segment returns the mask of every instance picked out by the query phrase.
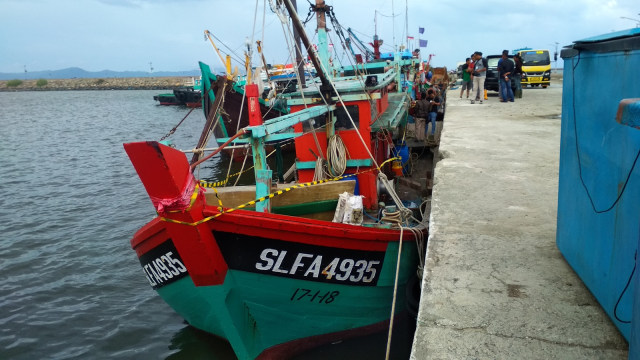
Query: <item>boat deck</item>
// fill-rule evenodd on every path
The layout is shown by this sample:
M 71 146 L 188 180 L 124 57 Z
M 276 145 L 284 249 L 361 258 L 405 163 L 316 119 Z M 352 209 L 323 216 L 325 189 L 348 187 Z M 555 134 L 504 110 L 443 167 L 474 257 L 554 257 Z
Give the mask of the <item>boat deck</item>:
M 408 95 L 405 93 L 399 93 L 395 92 L 389 93 L 388 100 L 389 108 L 372 126 L 372 131 L 376 131 L 381 129 L 396 128 L 400 122 L 404 119 L 408 105 L 408 102 L 404 100 Z
M 459 99 L 459 90 L 449 92 L 446 117 L 436 156 L 427 252 L 427 261 L 411 359 L 627 359 L 628 345 L 601 307 L 561 255 L 555 243 L 560 139 L 561 84 L 554 83 L 548 89 L 526 89 L 522 98 L 513 103 L 500 103 L 495 92 L 482 104 L 471 105 L 466 99 Z

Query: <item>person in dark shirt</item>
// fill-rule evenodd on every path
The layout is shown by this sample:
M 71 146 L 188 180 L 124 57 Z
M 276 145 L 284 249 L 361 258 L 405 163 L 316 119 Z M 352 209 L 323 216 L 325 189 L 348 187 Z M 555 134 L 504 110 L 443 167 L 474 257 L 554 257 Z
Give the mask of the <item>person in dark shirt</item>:
M 510 78 L 515 69 L 514 63 L 508 59 L 508 51 L 504 50 L 502 53 L 502 61 L 499 63 L 498 68 L 500 79 L 501 89 L 501 102 L 506 102 L 507 100 L 514 103 L 514 96 L 513 91 L 511 87 L 511 80 Z
M 520 98 L 522 98 L 522 88 L 521 81 L 523 73 L 522 66 L 523 65 L 521 56 L 517 54 L 515 56 L 514 54 L 515 69 L 512 75 L 511 80 L 515 82 L 515 97 Z
M 429 88 L 427 94 L 427 100 L 429 101 L 429 105 L 428 118 L 431 123 L 431 133 L 429 137 L 433 138 L 435 134 L 437 114 L 438 110 L 441 105 L 441 100 L 439 96 L 437 96 L 436 92 L 433 88 Z M 427 132 L 427 128 L 425 126 L 425 133 Z
M 415 125 L 415 136 L 418 141 L 422 141 L 425 139 L 426 129 L 426 120 L 429 115 L 429 111 L 430 105 L 429 101 L 425 92 L 420 92 L 420 99 L 415 101 L 414 115 Z
M 469 71 L 469 66 L 471 62 L 471 58 L 466 58 L 466 61 L 464 65 L 462 65 L 462 84 L 461 89 L 460 98 L 462 98 L 465 88 L 467 90 L 466 97 L 467 98 L 469 98 L 469 93 L 471 89 L 472 85 L 472 81 L 471 76 L 472 69 L 470 70 Z

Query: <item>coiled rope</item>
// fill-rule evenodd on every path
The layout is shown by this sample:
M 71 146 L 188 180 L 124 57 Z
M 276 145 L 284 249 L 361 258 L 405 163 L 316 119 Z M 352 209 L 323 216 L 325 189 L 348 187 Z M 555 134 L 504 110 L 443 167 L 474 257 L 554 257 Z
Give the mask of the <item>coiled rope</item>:
M 339 135 L 335 134 L 329 138 L 327 149 L 327 165 L 329 173 L 329 176 L 339 176 L 343 175 L 346 170 L 347 166 L 347 150 L 345 145 L 343 141 Z

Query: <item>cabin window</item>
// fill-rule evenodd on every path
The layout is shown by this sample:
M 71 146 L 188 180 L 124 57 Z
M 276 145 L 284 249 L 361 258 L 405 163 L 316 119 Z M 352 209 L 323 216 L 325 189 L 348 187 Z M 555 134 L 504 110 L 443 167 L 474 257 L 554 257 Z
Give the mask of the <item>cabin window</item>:
M 326 114 L 322 114 L 322 115 L 317 116 L 310 120 L 302 122 L 303 128 L 303 132 L 305 133 L 309 132 L 313 129 L 317 129 L 325 126 L 326 124 Z M 313 122 L 313 128 L 311 125 Z
M 335 125 L 335 129 L 337 130 L 354 129 L 353 125 L 347 114 L 347 110 L 357 127 L 359 127 L 359 110 L 357 105 L 348 105 L 345 107 L 339 107 L 334 111 L 334 115 L 336 120 Z

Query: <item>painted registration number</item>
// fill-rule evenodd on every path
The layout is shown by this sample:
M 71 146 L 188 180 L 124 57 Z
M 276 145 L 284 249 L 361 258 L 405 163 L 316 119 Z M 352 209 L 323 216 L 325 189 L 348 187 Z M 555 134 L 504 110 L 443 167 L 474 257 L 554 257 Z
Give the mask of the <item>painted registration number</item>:
M 216 231 L 214 236 L 230 269 L 308 281 L 357 286 L 376 286 L 382 270 L 385 255 L 385 251 L 360 250 L 332 247 L 327 247 L 245 235 Z M 308 297 L 315 300 L 325 294 L 319 294 L 317 298 L 312 295 Z M 300 295 L 305 289 L 300 289 Z M 309 288 L 307 293 L 313 292 Z
M 537 82 L 541 81 L 541 77 L 529 77 L 529 81 L 532 82 Z
M 148 280 L 153 289 L 157 289 L 180 279 L 188 275 L 187 270 L 182 261 L 171 239 L 169 239 L 153 249 L 142 255 L 139 259 Z

